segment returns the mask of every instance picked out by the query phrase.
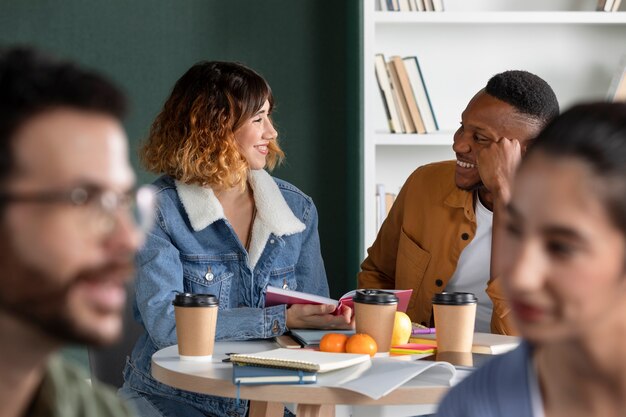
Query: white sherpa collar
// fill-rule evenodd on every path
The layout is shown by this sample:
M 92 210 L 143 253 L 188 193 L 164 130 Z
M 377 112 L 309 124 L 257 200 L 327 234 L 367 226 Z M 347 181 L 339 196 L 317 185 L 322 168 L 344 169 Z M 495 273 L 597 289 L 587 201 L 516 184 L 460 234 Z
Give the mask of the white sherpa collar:
M 305 231 L 305 226 L 294 214 L 286 202 L 273 178 L 264 170 L 254 170 L 249 173 L 248 179 L 252 189 L 257 210 L 256 218 L 253 227 L 248 260 L 250 268 L 254 268 L 260 257 L 271 234 L 278 236 L 286 236 Z M 177 192 L 184 207 L 193 230 L 197 232 L 202 230 L 218 220 L 225 218 L 223 208 L 211 188 L 186 184 L 176 181 Z

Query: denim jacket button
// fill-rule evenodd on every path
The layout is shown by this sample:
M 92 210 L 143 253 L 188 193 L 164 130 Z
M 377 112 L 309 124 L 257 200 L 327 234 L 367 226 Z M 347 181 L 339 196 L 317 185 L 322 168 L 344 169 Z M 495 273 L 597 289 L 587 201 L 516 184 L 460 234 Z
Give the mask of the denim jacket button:
M 272 244 L 276 243 L 275 242 L 275 239 L 270 239 L 269 243 Z
M 207 272 L 205 275 L 205 279 L 208 281 L 212 281 L 214 279 L 214 275 L 210 272 Z
M 280 331 L 278 320 L 274 320 L 272 330 L 273 333 L 276 334 Z

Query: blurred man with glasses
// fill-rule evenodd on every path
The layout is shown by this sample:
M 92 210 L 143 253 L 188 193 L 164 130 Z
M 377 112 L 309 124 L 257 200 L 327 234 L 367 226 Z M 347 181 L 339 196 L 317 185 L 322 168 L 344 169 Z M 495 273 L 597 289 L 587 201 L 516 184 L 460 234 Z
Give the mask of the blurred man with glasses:
M 142 242 L 144 231 L 150 227 L 153 197 L 149 189 L 134 189 L 134 174 L 129 164 L 127 139 L 120 121 L 125 111 L 125 99 L 119 90 L 99 75 L 79 68 L 67 62 L 55 61 L 28 49 L 9 49 L 0 52 L 0 335 L 0 415 L 4 417 L 31 416 L 123 416 L 129 413 L 111 391 L 89 387 L 82 376 L 61 360 L 54 352 L 67 343 L 106 345 L 116 340 L 121 333 L 126 283 L 132 276 L 134 252 Z

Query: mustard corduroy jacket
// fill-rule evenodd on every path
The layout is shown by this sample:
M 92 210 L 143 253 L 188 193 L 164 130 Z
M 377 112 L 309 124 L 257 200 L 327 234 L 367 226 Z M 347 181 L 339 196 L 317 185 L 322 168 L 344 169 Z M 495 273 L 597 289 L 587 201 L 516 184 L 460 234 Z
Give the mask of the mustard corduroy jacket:
M 474 205 L 474 193 L 456 188 L 454 177 L 456 161 L 446 161 L 423 166 L 414 171 L 404 184 L 388 216 L 382 226 L 373 245 L 368 250 L 368 257 L 363 261 L 358 278 L 358 288 L 414 289 L 407 312 L 413 321 L 425 325 L 432 325 L 432 297 L 445 289 L 456 268 L 460 254 L 475 236 L 476 224 Z M 489 282 L 490 276 L 485 276 L 486 291 L 493 303 L 491 326 L 492 333 L 515 334 L 509 315 L 510 310 L 500 287 L 499 277 Z

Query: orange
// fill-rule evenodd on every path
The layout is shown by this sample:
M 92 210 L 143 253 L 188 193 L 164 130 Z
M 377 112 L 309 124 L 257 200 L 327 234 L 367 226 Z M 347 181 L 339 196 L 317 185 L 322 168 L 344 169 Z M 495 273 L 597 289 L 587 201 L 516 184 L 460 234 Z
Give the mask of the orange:
M 336 333 L 327 333 L 321 338 L 319 346 L 320 351 L 328 352 L 345 353 L 346 351 L 346 341 L 348 340 L 348 336 L 344 334 Z
M 394 322 L 394 324 L 391 342 L 391 346 L 395 346 L 402 345 L 408 343 L 411 335 L 412 329 L 412 324 L 411 320 L 408 315 L 402 312 L 396 312 Z
M 377 351 L 377 345 L 374 339 L 370 335 L 363 333 L 358 333 L 349 337 L 346 343 L 346 353 L 353 353 L 368 354 L 373 357 Z

